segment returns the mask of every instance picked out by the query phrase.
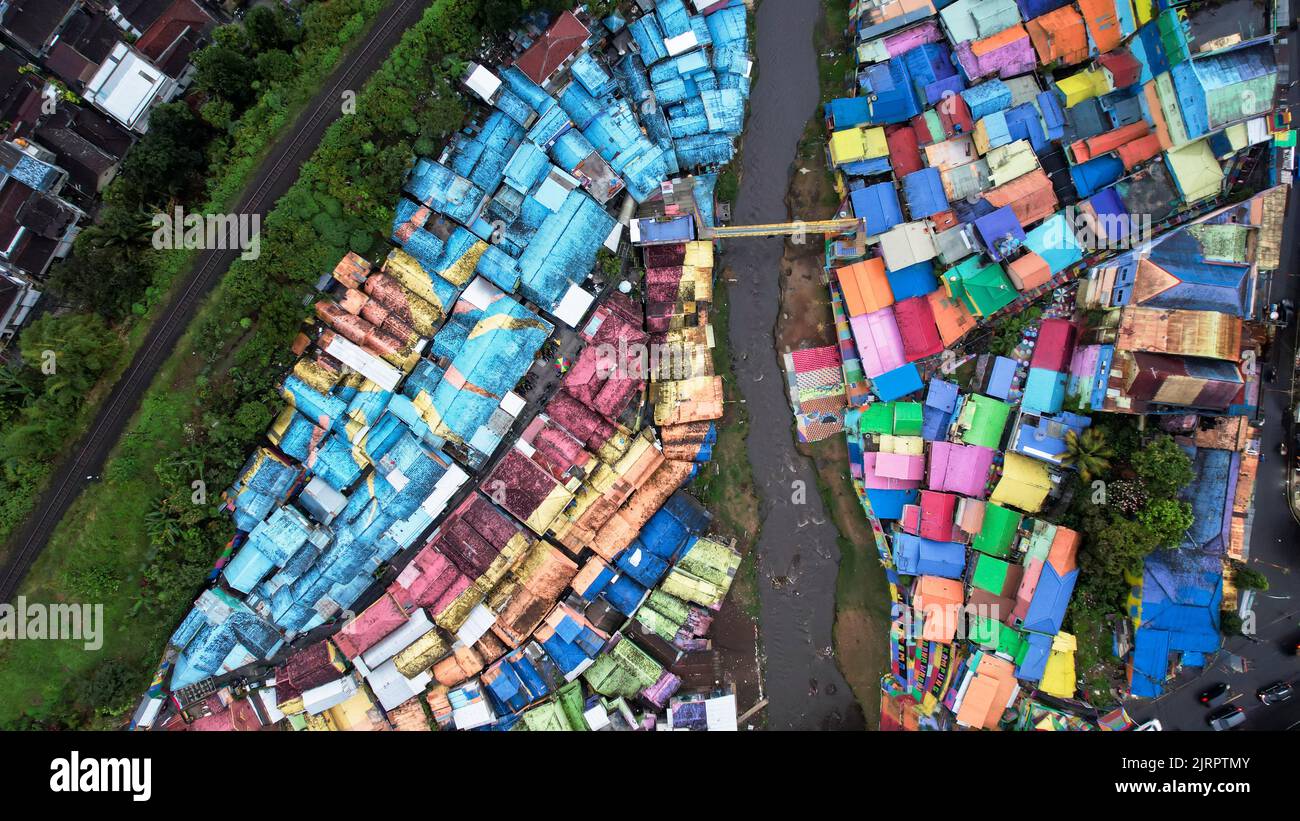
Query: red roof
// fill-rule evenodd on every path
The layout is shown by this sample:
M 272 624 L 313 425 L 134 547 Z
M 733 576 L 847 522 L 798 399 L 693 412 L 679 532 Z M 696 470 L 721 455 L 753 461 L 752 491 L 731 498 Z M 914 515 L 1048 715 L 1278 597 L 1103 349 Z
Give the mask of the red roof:
M 943 345 L 934 316 L 930 301 L 925 296 L 916 296 L 894 304 L 895 317 L 901 336 L 906 361 L 912 362 L 937 354 L 943 350 Z
M 955 511 L 958 497 L 952 494 L 923 490 L 920 494 L 920 520 L 919 535 L 923 538 L 939 541 L 952 541 L 955 527 Z
M 891 164 L 895 175 L 899 178 L 923 168 L 918 145 L 916 131 L 911 125 L 887 128 L 886 136 Z
M 519 57 L 515 64 L 528 78 L 542 86 L 558 69 L 561 65 L 581 48 L 590 34 L 589 30 L 571 12 L 565 11 L 530 48 Z
M 792 352 L 791 356 L 796 373 L 805 373 L 826 368 L 840 368 L 842 364 L 838 346 L 831 345 L 822 347 L 804 349 Z
M 1103 54 L 1098 57 L 1098 62 L 1112 75 L 1114 88 L 1119 89 L 1132 85 L 1138 81 L 1140 74 L 1141 66 L 1138 60 L 1129 52 L 1123 49 L 1117 49 Z
M 216 21 L 192 0 L 176 0 L 167 9 L 141 36 L 135 43 L 136 48 L 151 60 L 156 63 L 164 57 L 166 51 L 179 39 L 188 32 L 202 33 L 215 26 Z
M 1073 354 L 1076 332 L 1072 323 L 1064 319 L 1047 319 L 1042 322 L 1031 362 L 1031 367 L 1065 373 Z

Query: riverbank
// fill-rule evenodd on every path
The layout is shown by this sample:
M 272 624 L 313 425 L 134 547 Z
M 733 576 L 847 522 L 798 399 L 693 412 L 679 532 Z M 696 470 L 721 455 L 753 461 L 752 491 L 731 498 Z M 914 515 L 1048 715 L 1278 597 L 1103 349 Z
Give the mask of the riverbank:
M 816 471 L 818 491 L 838 533 L 839 565 L 836 579 L 834 637 L 835 659 L 864 712 L 868 728 L 876 728 L 880 678 L 885 671 L 889 608 L 888 591 L 871 528 L 864 517 L 846 469 L 848 454 L 844 437 L 835 436 L 819 442 L 796 445 L 798 452 L 811 459 Z M 777 325 L 777 348 L 779 352 L 836 344 L 835 328 L 824 279 L 824 249 L 821 236 L 804 243 L 787 242 L 782 262 L 781 313 Z M 795 218 L 812 221 L 835 218 L 840 203 L 825 158 L 826 130 L 819 109 L 809 122 L 802 136 L 787 199 L 789 213 Z M 815 33 L 822 101 L 838 96 L 847 68 L 843 38 L 848 12 L 848 0 L 832 0 Z
M 864 723 L 851 689 L 836 665 L 834 646 L 834 603 L 840 557 L 839 534 L 817 489 L 819 478 L 813 462 L 796 447 L 776 335 L 781 318 L 781 260 L 786 246 L 780 238 L 734 240 L 726 247 L 725 264 L 735 282 L 730 285 L 730 339 L 736 378 L 754 434 L 746 442 L 762 524 L 756 545 L 768 727 L 775 729 L 859 729 Z M 819 5 L 788 0 L 767 0 L 758 6 L 756 22 L 759 75 L 755 87 L 733 220 L 736 225 L 779 223 L 789 220 L 787 196 L 806 122 L 817 114 L 819 83 L 813 32 L 822 13 Z

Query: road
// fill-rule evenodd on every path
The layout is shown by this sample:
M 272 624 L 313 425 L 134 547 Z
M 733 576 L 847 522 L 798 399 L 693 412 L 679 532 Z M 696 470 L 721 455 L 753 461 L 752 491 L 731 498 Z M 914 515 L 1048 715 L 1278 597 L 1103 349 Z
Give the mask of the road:
M 1236 694 L 1234 702 L 1249 712 L 1244 729 L 1269 730 L 1300 729 L 1300 697 L 1287 704 L 1264 707 L 1254 695 L 1259 688 L 1281 680 L 1300 680 L 1300 660 L 1293 651 L 1300 636 L 1300 530 L 1290 511 L 1287 496 L 1287 460 L 1279 456 L 1279 443 L 1290 435 L 1297 326 L 1280 330 L 1265 364 L 1276 366 L 1277 380 L 1264 386 L 1260 405 L 1266 420 L 1260 449 L 1264 457 L 1257 474 L 1254 517 L 1248 565 L 1269 577 L 1270 590 L 1257 594 L 1255 605 L 1255 635 L 1228 640 L 1219 656 L 1202 670 L 1190 670 L 1170 683 L 1163 697 L 1128 709 L 1139 722 L 1158 717 L 1165 730 L 1206 730 L 1205 710 L 1197 700 L 1199 693 L 1215 682 L 1230 682 Z M 1266 301 L 1300 300 L 1300 186 L 1291 187 L 1285 224 L 1281 268 L 1276 272 Z M 1300 37 L 1290 37 L 1291 66 L 1299 66 Z M 1248 668 L 1237 673 L 1230 664 L 1232 654 L 1246 658 Z
M 786 384 L 772 337 L 780 308 L 780 265 L 784 250 L 783 237 L 727 240 L 723 263 L 738 281 L 729 287 L 730 336 L 736 380 L 751 419 L 747 447 L 760 503 L 761 529 L 756 547 L 758 558 L 767 724 L 770 729 L 861 729 L 864 719 L 831 653 L 839 554 L 836 527 L 822 504 L 812 463 L 796 451 Z M 815 117 L 820 95 L 813 35 L 821 5 L 801 0 L 764 0 L 756 14 L 758 74 L 744 140 L 742 180 L 733 215 L 737 226 L 788 222 L 786 196 L 799 140 L 810 117 Z
M 203 301 L 241 251 L 202 251 L 155 321 L 144 342 L 98 412 L 87 434 L 73 446 L 25 525 L 18 531 L 10 545 L 10 559 L 0 576 L 0 602 L 12 601 L 24 576 L 46 544 L 60 520 L 86 484 L 85 477 L 98 474 L 161 366 L 169 358 Z M 342 115 L 342 96 L 345 91 L 359 91 L 405 33 L 420 17 L 431 0 L 393 0 L 372 25 L 364 40 L 351 50 L 293 126 L 264 161 L 254 177 L 255 187 L 245 192 L 233 212 L 265 215 L 298 178 L 298 168 L 311 156 L 329 126 Z

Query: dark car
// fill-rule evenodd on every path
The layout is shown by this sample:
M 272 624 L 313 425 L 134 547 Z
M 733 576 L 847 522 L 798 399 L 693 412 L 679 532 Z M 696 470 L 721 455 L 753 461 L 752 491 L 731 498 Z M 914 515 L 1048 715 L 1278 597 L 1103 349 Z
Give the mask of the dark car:
M 1265 688 L 1261 688 L 1257 694 L 1259 698 L 1265 705 L 1270 705 L 1290 701 L 1294 694 L 1294 688 L 1290 683 L 1284 682 L 1279 682 Z
M 1225 705 L 1207 714 L 1207 723 L 1214 731 L 1220 731 L 1232 729 L 1245 722 L 1246 718 L 1245 711 L 1239 705 Z
M 1213 686 L 1201 693 L 1199 699 L 1203 706 L 1212 708 L 1217 707 L 1225 703 L 1229 698 L 1231 691 L 1231 686 L 1224 681 Z

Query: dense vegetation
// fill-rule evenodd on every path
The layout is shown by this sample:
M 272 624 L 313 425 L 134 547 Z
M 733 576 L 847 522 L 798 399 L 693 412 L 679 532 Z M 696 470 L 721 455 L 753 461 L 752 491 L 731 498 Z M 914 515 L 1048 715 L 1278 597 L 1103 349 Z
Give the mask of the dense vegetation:
M 1193 522 L 1192 506 L 1176 497 L 1194 478 L 1190 459 L 1170 436 L 1162 434 L 1144 440 L 1132 419 L 1118 415 L 1094 419 L 1093 433 L 1070 440 L 1068 459 L 1090 474 L 1086 480 L 1081 474 L 1072 486 L 1069 506 L 1061 522 L 1085 534 L 1079 557 L 1080 575 L 1068 612 L 1067 629 L 1080 637 L 1080 669 L 1084 676 L 1104 695 L 1103 678 L 1117 673 L 1110 651 L 1109 618 L 1125 614 L 1131 579 L 1140 573 L 1145 556 L 1158 549 L 1178 547 Z
M 62 685 L 70 679 L 89 676 L 100 690 L 113 692 L 123 665 L 134 673 L 124 691 L 139 694 L 164 642 L 231 535 L 231 521 L 215 505 L 281 404 L 274 385 L 293 360 L 288 346 L 300 328 L 315 281 L 348 250 L 378 254 L 389 231 L 398 187 L 416 152 L 433 152 L 465 119 L 464 101 L 454 88 L 456 76 L 480 44 L 484 11 L 475 0 L 436 0 L 357 96 L 356 113 L 333 123 L 295 184 L 263 222 L 262 255 L 254 260 L 237 260 L 143 400 L 142 407 L 105 471 L 105 483 L 87 490 L 64 520 L 28 584 L 49 598 L 96 594 L 106 601 L 106 620 L 113 626 L 97 659 L 74 648 L 56 652 L 13 644 L 0 650 L 0 691 L 13 695 L 0 704 L 0 726 L 17 722 L 62 726 L 101 725 L 121 711 L 96 712 L 104 703 Z
M 93 390 L 97 381 L 121 371 L 143 337 L 144 321 L 194 255 L 188 250 L 156 250 L 151 243 L 153 214 L 181 206 L 192 212 L 219 212 L 230 208 L 265 152 L 340 59 L 343 46 L 357 37 L 388 0 L 326 0 L 308 5 L 298 18 L 279 7 L 260 7 L 250 11 L 242 24 L 218 28 L 210 45 L 195 55 L 198 70 L 194 90 L 205 100 L 198 115 L 184 100 L 158 106 L 150 114 L 150 129 L 130 151 L 112 184 L 106 189 L 97 219 L 77 237 L 71 257 L 52 266 L 48 281 L 49 301 L 61 306 L 58 317 L 38 332 L 35 325 L 23 331 L 51 342 L 63 367 L 74 368 L 83 385 L 76 402 L 64 402 L 49 393 L 63 389 L 46 379 L 32 359 L 0 369 L 0 418 L 40 419 L 46 433 L 32 440 L 8 434 L 0 440 L 0 542 L 6 541 L 31 508 L 63 446 L 80 434 L 101 393 Z M 231 50 L 238 50 L 240 64 L 249 67 L 245 85 L 236 84 L 225 69 Z M 83 363 L 75 362 L 77 351 L 96 348 L 104 352 Z M 104 338 L 101 318 L 114 333 Z M 20 340 L 23 353 L 37 344 Z

